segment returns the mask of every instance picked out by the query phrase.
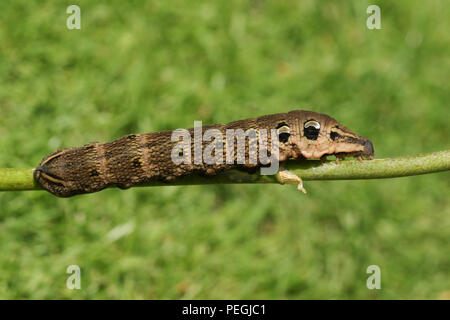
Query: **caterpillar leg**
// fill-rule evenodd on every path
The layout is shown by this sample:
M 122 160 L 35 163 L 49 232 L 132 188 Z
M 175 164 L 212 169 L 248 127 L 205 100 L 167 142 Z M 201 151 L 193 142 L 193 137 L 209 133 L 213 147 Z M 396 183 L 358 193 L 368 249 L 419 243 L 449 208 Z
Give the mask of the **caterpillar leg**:
M 338 163 L 339 165 L 341 160 L 345 160 L 345 156 L 340 155 L 336 155 L 335 163 L 338 165 Z
M 282 184 L 298 184 L 298 190 L 302 191 L 305 195 L 307 193 L 306 189 L 303 186 L 303 182 L 301 178 L 295 174 L 287 170 L 283 169 L 281 169 L 276 175 L 277 180 Z

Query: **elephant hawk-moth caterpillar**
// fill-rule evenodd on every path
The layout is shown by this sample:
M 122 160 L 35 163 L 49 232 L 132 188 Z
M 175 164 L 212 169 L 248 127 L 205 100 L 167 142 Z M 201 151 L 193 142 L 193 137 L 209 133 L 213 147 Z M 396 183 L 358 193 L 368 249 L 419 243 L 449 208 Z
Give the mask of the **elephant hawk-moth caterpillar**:
M 233 161 L 225 161 L 225 151 L 223 155 L 224 159 L 215 163 L 196 162 L 175 164 L 172 152 L 179 142 L 172 139 L 173 130 L 142 134 L 132 134 L 107 143 L 90 143 L 80 147 L 63 149 L 52 153 L 43 159 L 38 167 L 34 169 L 34 178 L 44 189 L 59 197 L 69 197 L 74 195 L 99 191 L 109 186 L 117 186 L 123 189 L 139 185 L 143 185 L 154 180 L 170 182 L 179 177 L 192 174 L 214 175 L 228 169 L 253 170 L 264 165 L 257 157 L 256 163 L 249 160 L 253 149 L 249 139 L 245 140 L 244 155 L 244 162 L 236 161 L 239 156 L 238 139 L 234 140 L 232 145 L 226 144 L 225 139 L 220 142 L 217 150 L 233 150 Z M 352 132 L 328 115 L 305 110 L 297 110 L 286 113 L 269 115 L 222 124 L 203 126 L 202 133 L 210 129 L 214 129 L 225 136 L 228 130 L 254 130 L 258 133 L 264 129 L 268 132 L 275 132 L 278 145 L 278 155 L 277 160 L 281 163 L 289 159 L 320 159 L 330 155 L 341 157 L 347 156 L 372 159 L 374 154 L 373 145 L 369 140 Z M 194 139 L 189 142 L 192 146 L 191 151 L 194 158 L 195 144 L 200 145 L 202 152 L 211 142 Z M 272 149 L 271 135 L 268 135 L 267 151 L 269 155 Z M 187 130 L 194 136 L 195 127 Z M 260 141 L 256 140 L 257 147 Z

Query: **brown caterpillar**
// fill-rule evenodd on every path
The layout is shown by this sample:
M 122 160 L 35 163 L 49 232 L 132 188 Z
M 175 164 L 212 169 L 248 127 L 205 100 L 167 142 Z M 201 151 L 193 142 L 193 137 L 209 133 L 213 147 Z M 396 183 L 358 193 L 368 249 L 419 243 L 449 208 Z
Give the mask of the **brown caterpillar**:
M 169 182 L 179 177 L 190 174 L 199 174 L 214 175 L 222 171 L 231 169 L 252 170 L 267 164 L 260 161 L 258 157 L 256 163 L 250 161 L 253 152 L 262 152 L 257 148 L 253 151 L 251 143 L 246 140 L 244 150 L 237 145 L 237 139 L 230 145 L 223 141 L 219 143 L 215 152 L 223 152 L 223 161 L 216 163 L 188 163 L 174 164 L 172 152 L 180 141 L 172 141 L 172 130 L 152 133 L 129 135 L 107 143 L 92 143 L 76 148 L 69 148 L 57 151 L 44 158 L 34 172 L 34 178 L 44 189 L 59 197 L 68 197 L 79 194 L 96 192 L 113 185 L 124 189 L 157 180 Z M 206 126 L 202 128 L 202 133 L 209 129 L 216 129 L 225 136 L 228 129 L 254 130 L 258 133 L 265 129 L 270 133 L 272 129 L 276 130 L 279 147 L 278 161 L 282 162 L 288 159 L 320 159 L 328 155 L 360 157 L 372 159 L 374 154 L 373 145 L 369 140 L 354 133 L 329 116 L 310 111 L 297 110 L 281 114 L 269 115 L 222 124 Z M 199 144 L 203 152 L 211 142 L 193 139 L 190 142 L 191 158 L 194 158 L 195 143 Z M 271 137 L 269 133 L 266 148 L 269 155 L 272 150 Z M 233 163 L 227 163 L 226 155 L 227 151 L 232 153 Z M 238 156 L 245 157 L 244 163 L 238 164 Z M 187 130 L 194 137 L 194 128 Z M 263 146 L 256 139 L 257 146 Z

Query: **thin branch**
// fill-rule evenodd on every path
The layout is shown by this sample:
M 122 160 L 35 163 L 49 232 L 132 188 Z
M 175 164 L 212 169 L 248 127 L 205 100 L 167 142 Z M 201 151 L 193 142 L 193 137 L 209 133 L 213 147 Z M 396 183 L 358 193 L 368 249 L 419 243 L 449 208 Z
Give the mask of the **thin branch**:
M 333 161 L 327 161 L 323 163 L 319 161 L 288 161 L 283 167 L 306 181 L 311 180 L 339 180 L 372 179 L 390 178 L 417 175 L 450 170 L 450 150 L 446 150 L 427 154 L 384 159 L 366 160 L 360 162 L 357 160 L 349 160 L 341 161 L 338 165 Z M 279 183 L 275 176 L 266 176 L 257 174 L 251 174 L 235 170 L 230 170 L 214 176 L 206 177 L 194 175 L 180 178 L 169 184 L 157 181 L 144 185 L 148 186 L 189 185 L 214 184 L 259 183 Z M 28 168 L 22 169 L 0 168 L 0 191 L 9 191 L 38 190 L 42 188 L 33 180 L 33 169 Z
M 34 181 L 33 174 L 33 169 L 27 168 L 0 168 L 0 191 L 18 191 L 33 190 L 37 190 L 41 189 L 39 185 Z

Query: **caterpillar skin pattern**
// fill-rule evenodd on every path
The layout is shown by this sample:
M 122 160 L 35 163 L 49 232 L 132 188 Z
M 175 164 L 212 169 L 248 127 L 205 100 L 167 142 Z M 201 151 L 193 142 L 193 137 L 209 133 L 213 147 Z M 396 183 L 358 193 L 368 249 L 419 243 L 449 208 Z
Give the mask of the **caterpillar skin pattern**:
M 245 163 L 237 164 L 238 149 L 234 141 L 234 163 L 227 163 L 224 158 L 223 164 L 189 163 L 175 164 L 171 157 L 172 150 L 178 142 L 171 139 L 172 131 L 164 131 L 144 134 L 132 134 L 107 143 L 90 143 L 80 147 L 59 150 L 45 157 L 34 171 L 34 178 L 44 189 L 57 196 L 64 197 L 99 191 L 110 186 L 116 186 L 123 189 L 147 183 L 154 180 L 170 182 L 179 177 L 191 174 L 213 175 L 228 169 L 251 170 L 262 166 L 261 162 L 253 163 L 249 162 L 251 149 L 246 141 L 245 152 Z M 372 143 L 367 139 L 354 133 L 329 116 L 311 111 L 296 110 L 286 113 L 269 115 L 236 121 L 225 124 L 210 125 L 202 127 L 203 132 L 208 129 L 217 129 L 225 135 L 225 130 L 230 129 L 254 130 L 266 129 L 268 133 L 268 143 L 266 147 L 270 153 L 270 129 L 278 129 L 279 151 L 279 159 L 281 163 L 289 159 L 319 159 L 329 155 L 373 158 L 374 152 Z M 212 142 L 196 141 L 202 145 L 202 150 Z M 194 159 L 194 138 L 191 141 L 192 159 Z M 194 137 L 194 127 L 187 131 Z M 223 150 L 227 149 L 224 138 Z

